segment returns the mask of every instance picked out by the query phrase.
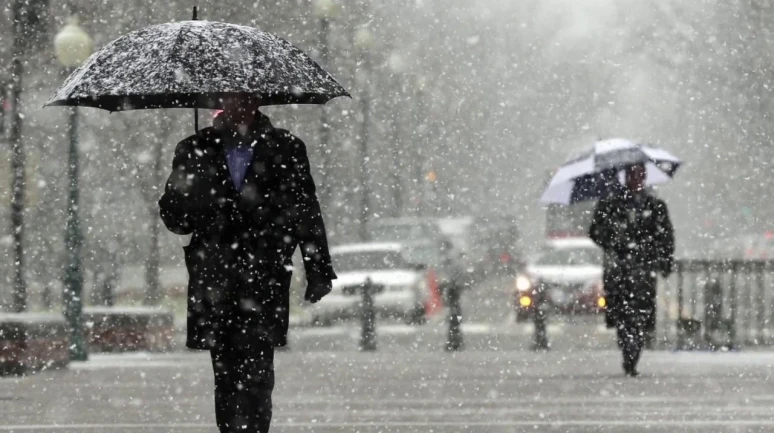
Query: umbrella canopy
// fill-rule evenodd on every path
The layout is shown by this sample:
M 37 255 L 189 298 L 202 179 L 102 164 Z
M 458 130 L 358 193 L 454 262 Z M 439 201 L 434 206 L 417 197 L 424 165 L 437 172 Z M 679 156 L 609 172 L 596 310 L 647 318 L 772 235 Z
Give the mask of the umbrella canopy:
M 336 97 L 349 95 L 346 90 L 304 52 L 277 36 L 249 27 L 225 23 L 193 20 L 155 25 L 132 32 L 113 41 L 94 54 L 80 67 L 74 71 L 46 105 L 90 106 L 112 111 L 154 108 L 196 108 L 215 109 L 222 108 L 222 98 L 232 94 L 252 94 L 260 97 L 263 105 L 290 104 L 323 104 Z
M 627 139 L 610 139 L 596 142 L 592 148 L 577 158 L 571 160 L 558 169 L 539 200 L 544 203 L 555 203 L 567 205 L 583 201 L 598 199 L 609 195 L 619 190 L 624 182 L 623 171 L 632 165 L 643 164 L 646 168 L 646 185 L 651 186 L 668 182 L 682 164 L 681 160 L 665 150 L 641 145 Z

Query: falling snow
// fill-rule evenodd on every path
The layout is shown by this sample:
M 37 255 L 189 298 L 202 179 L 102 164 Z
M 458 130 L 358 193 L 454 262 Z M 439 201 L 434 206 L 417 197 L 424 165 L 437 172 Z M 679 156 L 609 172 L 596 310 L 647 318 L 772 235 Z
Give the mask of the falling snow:
M 770 200 L 774 160 L 771 82 L 774 8 L 760 0 L 406 0 L 202 1 L 10 0 L 0 11 L 0 272 L 0 431 L 216 431 L 213 378 L 227 397 L 274 381 L 272 432 L 491 432 L 536 431 L 577 432 L 772 431 L 770 371 L 774 362 L 774 201 Z M 248 93 L 260 98 L 267 120 L 233 126 L 231 96 Z M 57 52 L 53 39 L 75 21 L 92 43 Z M 158 200 L 173 196 L 181 227 L 165 227 Z M 65 57 L 88 49 L 95 51 L 75 68 L 61 65 Z M 196 338 L 214 354 L 187 349 Z M 242 157 L 245 177 L 231 177 Z M 253 397 L 250 414 L 265 413 Z M 199 336 L 203 321 L 216 330 Z M 235 157 L 230 148 L 254 149 Z M 644 346 L 639 364 L 630 360 Z

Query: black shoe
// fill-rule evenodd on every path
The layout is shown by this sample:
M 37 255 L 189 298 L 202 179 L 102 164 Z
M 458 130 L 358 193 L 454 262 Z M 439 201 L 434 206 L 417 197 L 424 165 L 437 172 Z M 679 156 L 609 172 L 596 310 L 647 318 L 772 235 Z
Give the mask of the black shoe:
M 637 377 L 639 374 L 636 368 L 636 361 L 627 356 L 624 356 L 623 367 L 624 371 L 627 376 L 633 377 Z

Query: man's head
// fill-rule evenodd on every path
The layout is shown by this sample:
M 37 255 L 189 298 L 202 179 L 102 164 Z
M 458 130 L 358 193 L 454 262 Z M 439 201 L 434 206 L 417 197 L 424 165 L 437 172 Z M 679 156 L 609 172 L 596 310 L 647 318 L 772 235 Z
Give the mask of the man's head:
M 644 189 L 647 175 L 645 166 L 641 164 L 637 164 L 630 167 L 626 170 L 626 180 L 627 188 L 632 192 L 638 192 Z
M 258 110 L 261 105 L 260 98 L 256 96 L 247 94 L 236 94 L 223 97 L 223 112 L 221 115 L 225 125 L 229 128 L 235 130 L 241 130 L 252 124 L 258 115 Z

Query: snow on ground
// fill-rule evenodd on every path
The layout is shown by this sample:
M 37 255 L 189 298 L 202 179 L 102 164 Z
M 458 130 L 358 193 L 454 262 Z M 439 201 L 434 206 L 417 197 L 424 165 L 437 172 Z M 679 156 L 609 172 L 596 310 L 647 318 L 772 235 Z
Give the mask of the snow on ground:
M 766 432 L 774 430 L 774 416 L 770 410 L 774 397 L 769 376 L 774 353 L 689 353 L 647 352 L 642 360 L 642 378 L 628 379 L 620 372 L 618 352 L 604 350 L 567 352 L 555 350 L 544 354 L 525 351 L 498 352 L 426 353 L 284 352 L 277 355 L 278 383 L 275 394 L 274 432 L 545 432 Z M 187 354 L 129 354 L 93 356 L 89 362 L 64 371 L 0 380 L 0 432 L 21 431 L 93 432 L 97 431 L 158 432 L 214 432 L 210 360 L 205 352 Z

